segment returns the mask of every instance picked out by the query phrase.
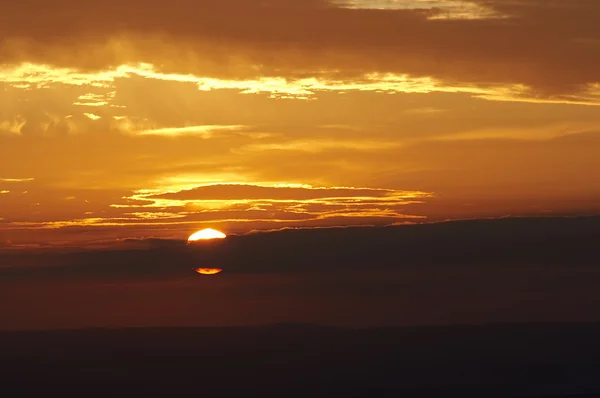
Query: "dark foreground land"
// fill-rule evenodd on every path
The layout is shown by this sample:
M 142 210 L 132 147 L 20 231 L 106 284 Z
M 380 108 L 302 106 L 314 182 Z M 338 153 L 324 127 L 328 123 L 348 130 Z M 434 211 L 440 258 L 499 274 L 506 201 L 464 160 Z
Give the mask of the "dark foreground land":
M 353 329 L 293 324 L 248 328 L 159 328 L 38 332 L 0 332 L 0 393 L 37 393 L 46 395 L 57 392 L 120 397 L 146 396 L 153 393 L 169 396 L 185 393 L 196 393 L 206 397 L 448 397 L 528 397 L 599 396 L 600 390 L 600 324 L 543 324 Z

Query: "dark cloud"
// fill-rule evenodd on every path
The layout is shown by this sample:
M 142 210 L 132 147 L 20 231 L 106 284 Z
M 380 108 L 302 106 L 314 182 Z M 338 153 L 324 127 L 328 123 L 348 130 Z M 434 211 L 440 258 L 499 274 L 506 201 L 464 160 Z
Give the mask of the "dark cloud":
M 331 7 L 322 1 L 285 0 L 273 2 L 255 0 L 143 2 L 139 0 L 95 2 L 29 0 L 10 3 L 0 17 L 0 36 L 6 41 L 0 53 L 1 62 L 33 61 L 92 69 L 109 67 L 128 62 L 151 62 L 168 71 L 226 77 L 245 77 L 271 75 L 296 77 L 320 74 L 356 79 L 369 72 L 389 72 L 438 77 L 450 84 L 469 83 L 485 85 L 493 83 L 519 83 L 534 87 L 531 96 L 575 92 L 583 84 L 600 81 L 597 65 L 600 61 L 600 3 L 594 0 L 524 0 L 520 1 L 480 0 L 482 4 L 510 17 L 504 18 L 465 20 L 427 19 L 433 13 L 420 10 L 372 10 Z
M 354 228 L 294 230 L 230 237 L 225 240 L 189 246 L 182 240 L 125 240 L 110 248 L 36 250 L 0 252 L 0 329 L 34 329 L 163 325 L 232 325 L 295 321 L 338 323 L 355 325 L 408 323 L 412 324 L 515 321 L 597 319 L 599 281 L 597 239 L 600 229 L 600 218 L 571 219 L 512 219 L 458 222 L 385 228 Z M 194 273 L 196 267 L 223 268 L 222 274 L 207 277 Z
M 596 237 L 600 230 L 600 219 L 596 217 L 583 218 L 549 218 L 485 220 L 377 228 L 302 229 L 228 237 L 225 241 L 211 241 L 188 245 L 182 240 L 162 240 L 158 239 L 121 241 L 112 249 L 67 250 L 61 249 L 2 254 L 0 260 L 5 268 L 0 273 L 1 279 L 7 282 L 14 279 L 80 278 L 96 280 L 169 280 L 194 276 L 193 269 L 198 267 L 221 268 L 232 274 L 361 271 L 451 268 L 455 269 L 470 268 L 537 266 L 594 266 L 599 259 L 595 244 Z

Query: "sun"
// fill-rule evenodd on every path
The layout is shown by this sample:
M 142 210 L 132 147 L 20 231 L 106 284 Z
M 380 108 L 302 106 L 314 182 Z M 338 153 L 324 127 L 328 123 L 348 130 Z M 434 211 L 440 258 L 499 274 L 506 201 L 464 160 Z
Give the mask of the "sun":
M 199 274 L 206 275 L 215 275 L 220 273 L 224 270 L 217 268 L 198 268 L 194 270 Z
M 194 242 L 203 240 L 222 239 L 226 238 L 225 234 L 215 229 L 207 228 L 194 233 L 188 238 L 188 242 Z

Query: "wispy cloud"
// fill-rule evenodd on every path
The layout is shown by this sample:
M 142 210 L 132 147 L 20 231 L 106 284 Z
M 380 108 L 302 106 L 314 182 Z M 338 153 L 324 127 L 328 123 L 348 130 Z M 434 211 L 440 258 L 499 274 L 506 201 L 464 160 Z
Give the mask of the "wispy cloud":
M 0 182 L 12 183 L 27 182 L 33 181 L 36 179 L 32 178 L 0 178 Z
M 73 103 L 73 105 L 82 106 L 96 107 L 100 107 L 109 105 L 111 100 L 113 100 L 116 93 L 115 91 L 104 94 L 97 94 L 91 93 L 80 95 L 77 99 L 77 101 Z
M 88 118 L 92 120 L 97 120 L 101 119 L 101 116 L 95 115 L 97 114 L 89 113 L 84 113 L 84 115 Z
M 51 230 L 80 227 L 106 228 L 111 227 L 135 227 L 189 230 L 204 225 L 242 224 L 251 225 L 253 230 L 295 227 L 314 227 L 360 225 L 389 225 L 408 220 L 421 220 L 426 217 L 404 211 L 412 205 L 422 203 L 431 198 L 432 194 L 427 192 L 351 187 L 315 187 L 308 185 L 279 183 L 275 184 L 222 184 L 198 186 L 192 189 L 142 190 L 105 210 L 80 218 L 51 221 L 13 221 L 3 228 Z
M 225 131 L 223 132 L 232 131 L 238 131 L 243 129 L 247 126 L 237 125 L 202 125 L 200 126 L 176 127 L 143 130 L 135 132 L 135 134 L 142 135 L 149 135 L 173 137 L 182 136 L 202 136 L 208 138 L 214 133 Z
M 69 85 L 102 88 L 109 91 L 105 94 L 85 94 L 74 99 L 73 105 L 96 107 L 123 107 L 115 103 L 116 93 L 115 80 L 134 76 L 163 81 L 193 84 L 201 91 L 226 90 L 235 90 L 242 94 L 266 94 L 275 99 L 288 99 L 305 100 L 316 99 L 319 92 L 336 92 L 340 93 L 355 92 L 401 93 L 467 93 L 481 99 L 540 103 L 561 103 L 587 105 L 600 105 L 600 93 L 596 83 L 582 84 L 576 93 L 568 95 L 541 95 L 529 86 L 521 84 L 489 83 L 476 84 L 467 82 L 447 84 L 443 79 L 402 74 L 372 72 L 351 78 L 341 79 L 320 76 L 301 78 L 274 76 L 238 80 L 218 78 L 189 74 L 180 74 L 160 72 L 154 65 L 146 63 L 124 65 L 98 72 L 86 72 L 72 68 L 54 68 L 49 66 L 29 63 L 17 66 L 0 68 L 0 78 L 6 82 L 17 88 L 24 85 L 37 88 L 50 88 L 65 84 Z M 0 129 L 18 134 L 26 121 L 19 119 L 0 123 Z
M 401 143 L 389 141 L 381 141 L 362 139 L 349 140 L 339 139 L 306 139 L 304 140 L 290 140 L 285 142 L 273 143 L 250 144 L 234 151 L 235 153 L 254 152 L 279 151 L 304 152 L 318 152 L 336 149 L 349 149 L 359 151 L 371 151 L 398 148 L 402 146 Z
M 342 7 L 358 9 L 397 10 L 421 10 L 426 11 L 430 19 L 483 19 L 508 17 L 475 1 L 461 0 L 332 0 L 332 3 Z
M 17 135 L 21 134 L 23 128 L 27 122 L 21 115 L 17 115 L 17 116 L 9 120 L 4 120 L 0 121 L 0 134 L 5 133 Z

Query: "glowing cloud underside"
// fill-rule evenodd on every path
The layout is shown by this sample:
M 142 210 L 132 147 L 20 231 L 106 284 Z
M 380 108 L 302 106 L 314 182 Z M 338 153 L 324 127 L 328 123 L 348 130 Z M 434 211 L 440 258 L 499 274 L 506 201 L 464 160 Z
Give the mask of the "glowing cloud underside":
M 204 229 L 193 234 L 188 238 L 188 242 L 192 242 L 201 240 L 222 239 L 226 238 L 225 234 L 219 231 L 213 229 L 207 228 L 209 229 Z

